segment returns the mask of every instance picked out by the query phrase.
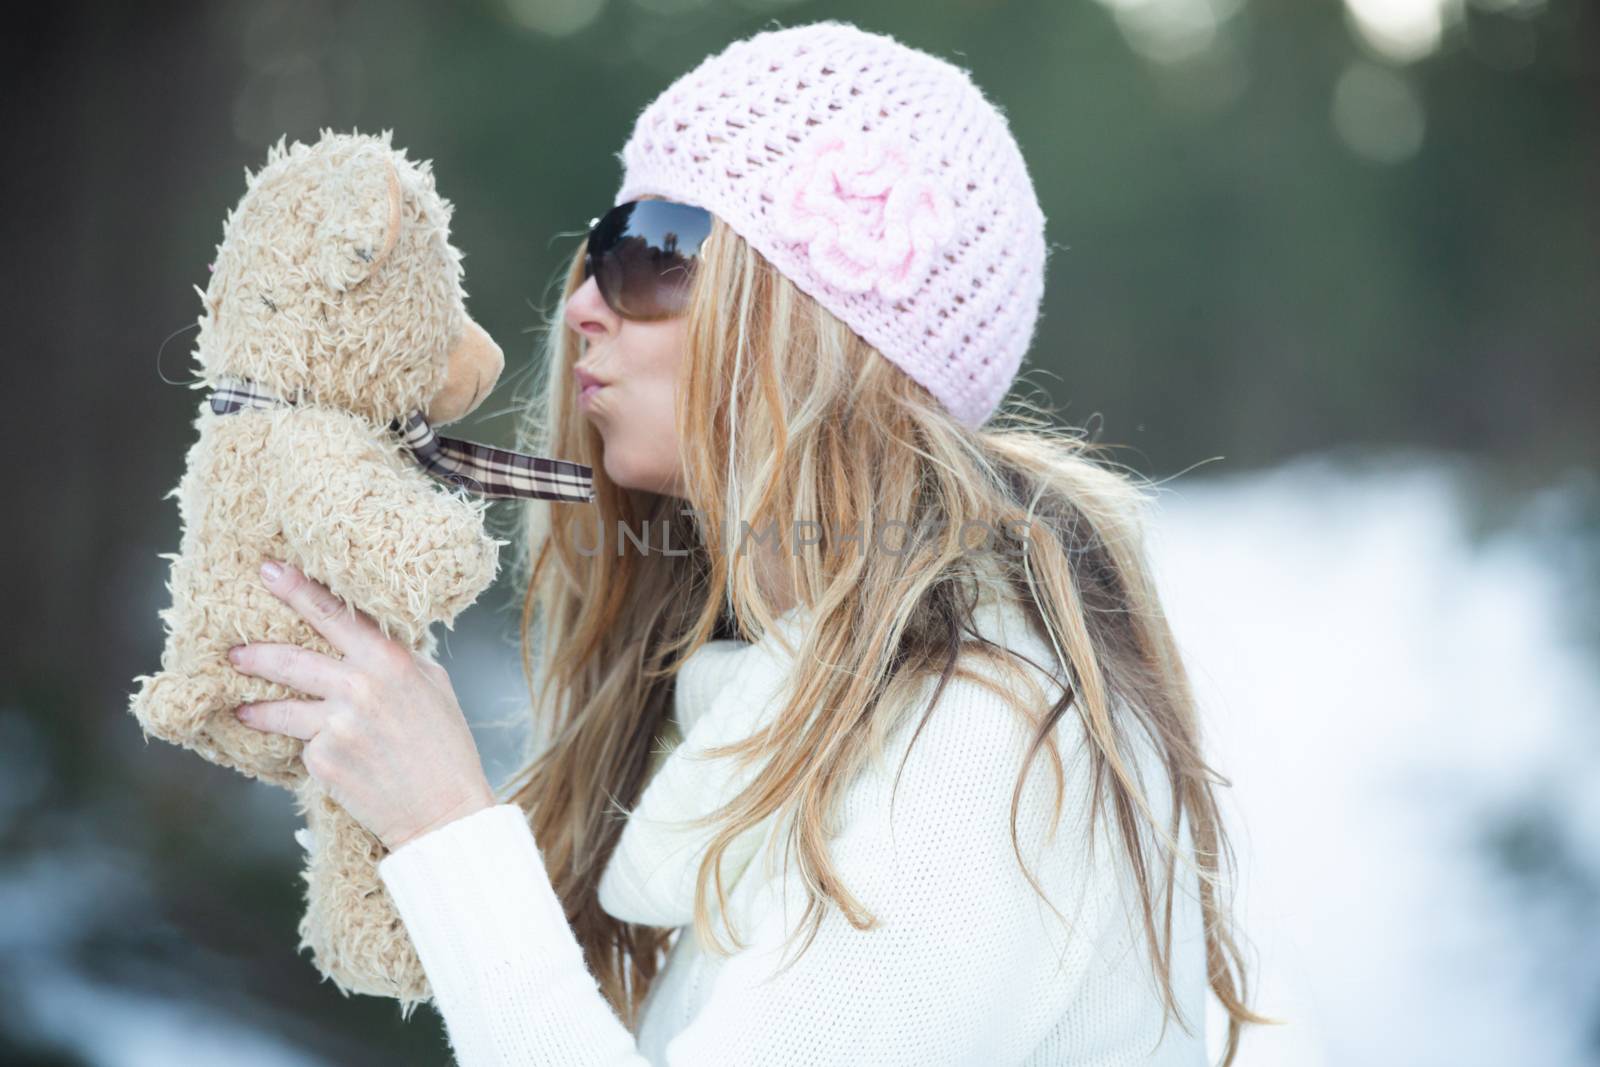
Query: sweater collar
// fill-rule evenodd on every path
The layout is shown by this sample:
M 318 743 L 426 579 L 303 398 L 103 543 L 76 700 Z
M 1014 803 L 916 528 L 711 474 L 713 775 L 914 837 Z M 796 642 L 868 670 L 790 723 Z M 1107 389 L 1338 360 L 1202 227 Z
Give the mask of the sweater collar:
M 705 750 L 745 739 L 769 724 L 787 702 L 795 659 L 815 617 L 812 609 L 800 605 L 780 615 L 770 629 L 753 643 L 729 639 L 708 640 L 683 663 L 676 678 L 673 713 L 683 739 L 661 762 L 631 813 L 598 887 L 601 906 L 617 919 L 664 928 L 682 927 L 693 921 L 695 885 L 700 865 L 717 828 L 687 825 L 723 807 L 753 781 L 758 769 L 738 766 L 732 757 L 709 758 Z M 983 636 L 1006 647 L 1019 648 L 1028 640 L 1021 628 L 1027 625 L 1015 602 L 986 591 L 974 609 L 975 628 Z M 766 838 L 774 816 L 770 816 L 731 841 L 722 858 L 723 885 L 730 893 Z
M 655 770 L 627 821 L 599 885 L 600 906 L 621 920 L 672 929 L 692 922 L 696 877 L 716 828 L 686 825 L 721 808 L 752 781 L 756 771 L 737 767 L 731 756 L 710 760 L 705 750 L 744 739 L 770 721 L 784 705 L 795 657 L 814 617 L 810 608 L 798 606 L 783 613 L 758 640 L 717 639 L 706 642 L 682 663 L 676 678 L 672 713 L 682 739 Z M 736 838 L 721 858 L 724 884 L 730 889 L 753 855 L 770 818 Z
M 750 683 L 771 684 L 792 666 L 793 655 L 809 629 L 812 611 L 802 605 L 798 605 L 776 617 L 774 626 L 753 643 L 737 639 L 717 639 L 706 642 L 683 663 L 676 677 L 673 701 L 673 716 L 682 735 L 686 738 L 724 690 Z

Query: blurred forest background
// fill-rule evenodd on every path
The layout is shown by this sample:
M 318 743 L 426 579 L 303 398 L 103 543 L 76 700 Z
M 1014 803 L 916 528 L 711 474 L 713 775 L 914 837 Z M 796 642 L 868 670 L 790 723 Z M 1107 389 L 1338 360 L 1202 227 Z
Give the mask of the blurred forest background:
M 1292 1026 L 1246 1035 L 1244 1064 L 1600 1063 L 1600 596 L 1600 5 L 1586 0 L 489 0 L 472 4 L 240 2 L 32 5 L 14 10 L 3 43 L 6 182 L 7 437 L 32 465 L 4 521 L 6 625 L 0 654 L 0 1062 L 20 1064 L 442 1064 L 449 1052 L 428 1010 L 402 1025 L 391 1001 L 342 996 L 293 951 L 300 861 L 288 796 L 141 737 L 125 707 L 133 676 L 157 667 L 167 553 L 177 548 L 176 485 L 200 395 L 184 387 L 199 299 L 224 217 L 277 137 L 314 141 L 320 128 L 392 130 L 412 158 L 431 158 L 464 252 L 471 311 L 507 351 L 507 382 L 461 432 L 510 445 L 513 384 L 529 374 L 557 269 L 621 182 L 617 155 L 640 108 L 706 54 L 766 27 L 842 17 L 963 65 L 1009 117 L 1038 187 L 1054 247 L 1045 311 L 1022 386 L 1175 490 L 1158 552 L 1172 613 L 1213 709 L 1215 743 L 1249 835 L 1249 922 L 1267 976 L 1258 1007 Z M 444 637 L 451 671 L 497 782 L 519 740 L 515 592 L 501 584 Z

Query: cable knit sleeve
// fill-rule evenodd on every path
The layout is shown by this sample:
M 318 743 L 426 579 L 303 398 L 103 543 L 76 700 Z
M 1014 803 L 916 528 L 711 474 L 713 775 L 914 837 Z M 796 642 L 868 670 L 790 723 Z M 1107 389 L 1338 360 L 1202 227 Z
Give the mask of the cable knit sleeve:
M 666 1067 L 766 1064 L 941 1064 L 1021 1062 L 1041 1039 L 1061 1007 L 1070 1002 L 1112 922 L 1119 893 L 1103 842 L 1092 863 L 1083 850 L 1088 801 L 1071 744 L 1062 746 L 1067 786 L 1052 848 L 1041 848 L 1056 784 L 1045 753 L 1036 761 L 1021 799 L 1017 825 L 1024 857 L 1064 920 L 1056 918 L 1018 868 L 1011 837 L 1011 796 L 1029 737 L 1010 707 L 973 682 L 953 681 L 911 750 L 891 806 L 891 790 L 917 716 L 891 735 L 884 765 L 868 768 L 847 791 L 842 832 L 829 843 L 841 882 L 878 920 L 873 929 L 857 929 L 830 906 L 811 946 L 786 969 L 783 940 L 804 909 L 797 880 L 768 879 L 752 904 L 753 929 L 739 931 L 748 944 L 719 969 L 705 1006 L 666 1046 Z M 460 1067 L 542 1064 L 639 1067 L 646 1062 L 587 971 L 521 809 L 505 803 L 457 820 L 401 847 L 378 868 L 418 948 Z M 1018 1010 L 1047 985 L 1054 1008 L 1033 1018 Z

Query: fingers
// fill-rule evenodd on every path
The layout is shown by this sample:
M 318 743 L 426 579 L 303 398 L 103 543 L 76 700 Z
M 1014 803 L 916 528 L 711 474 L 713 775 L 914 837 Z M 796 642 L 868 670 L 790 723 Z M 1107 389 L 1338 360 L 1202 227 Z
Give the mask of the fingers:
M 356 675 L 354 669 L 333 658 L 296 645 L 268 643 L 255 643 L 233 647 L 228 653 L 230 661 L 240 672 L 280 683 L 307 695 L 329 699 L 354 697 L 357 690 Z
M 273 560 L 265 560 L 261 569 L 263 580 L 271 591 L 299 613 L 321 635 L 348 658 L 366 658 L 388 641 L 371 618 L 345 602 L 321 584 L 307 577 L 293 566 Z
M 240 706 L 236 713 L 240 721 L 257 730 L 285 735 L 309 741 L 322 729 L 327 712 L 322 701 L 276 700 Z

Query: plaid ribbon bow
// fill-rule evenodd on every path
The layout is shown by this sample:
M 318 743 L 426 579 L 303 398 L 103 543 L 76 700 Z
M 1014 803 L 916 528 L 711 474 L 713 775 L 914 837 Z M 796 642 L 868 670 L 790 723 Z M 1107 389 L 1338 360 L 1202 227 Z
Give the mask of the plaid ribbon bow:
M 389 424 L 426 472 L 448 483 L 485 497 L 539 499 L 578 502 L 593 502 L 592 468 L 572 462 L 529 455 L 473 442 L 438 435 L 420 411 L 412 413 L 403 423 L 398 419 Z M 294 407 L 294 402 L 276 395 L 249 379 L 223 375 L 209 395 L 211 410 L 218 415 L 232 414 L 246 408 Z

